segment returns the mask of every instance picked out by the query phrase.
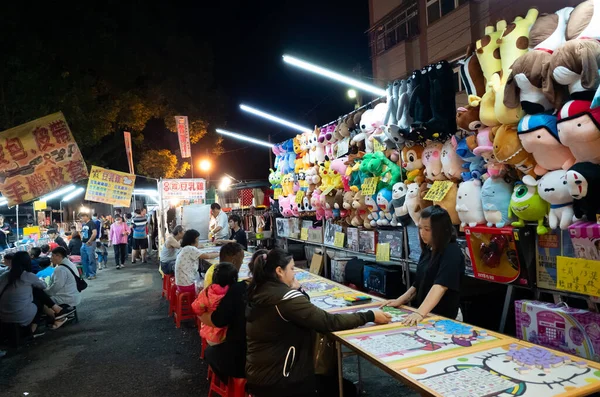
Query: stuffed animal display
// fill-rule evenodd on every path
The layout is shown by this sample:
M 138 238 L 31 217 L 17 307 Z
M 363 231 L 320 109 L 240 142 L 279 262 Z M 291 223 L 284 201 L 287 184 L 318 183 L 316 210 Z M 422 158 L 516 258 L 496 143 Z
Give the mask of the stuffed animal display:
M 600 220 L 600 14 L 600 0 L 585 0 L 574 8 L 566 7 L 549 14 L 540 14 L 533 8 L 515 18 L 501 19 L 484 28 L 458 65 L 442 60 L 425 66 L 387 84 L 384 96 L 328 124 L 298 135 L 271 148 L 276 159 L 268 177 L 271 188 L 275 191 L 274 208 L 284 216 L 309 217 L 362 228 L 403 227 L 412 222 L 419 225 L 421 210 L 435 203 L 446 209 L 457 228 L 486 224 L 490 227 L 523 227 L 528 223 L 534 225 L 538 234 L 545 234 L 550 229 L 566 229 L 576 219 Z M 457 108 L 453 78 L 456 66 L 469 101 Z M 442 186 L 448 189 L 433 202 L 425 201 L 427 191 Z M 489 261 L 496 258 L 488 251 Z

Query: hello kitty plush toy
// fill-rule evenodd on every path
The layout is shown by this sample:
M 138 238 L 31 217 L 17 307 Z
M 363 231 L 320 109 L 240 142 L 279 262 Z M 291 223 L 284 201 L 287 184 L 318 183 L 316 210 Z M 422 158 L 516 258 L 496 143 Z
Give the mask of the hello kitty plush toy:
M 477 225 L 486 223 L 486 221 L 481 200 L 481 182 L 477 179 L 461 182 L 458 189 L 456 203 L 456 210 L 461 223 L 461 227 L 465 227 L 467 225 L 472 227 Z

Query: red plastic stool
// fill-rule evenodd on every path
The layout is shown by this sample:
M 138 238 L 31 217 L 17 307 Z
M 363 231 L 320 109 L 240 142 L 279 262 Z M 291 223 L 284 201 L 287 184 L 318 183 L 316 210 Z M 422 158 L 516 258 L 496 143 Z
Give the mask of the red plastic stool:
M 169 292 L 170 280 L 171 276 L 166 274 L 164 275 L 163 276 L 162 289 L 162 293 L 161 297 L 167 298 L 168 301 Z
M 174 320 L 176 324 L 176 328 L 180 328 L 181 325 L 181 321 L 187 320 L 194 319 L 196 316 L 192 309 L 191 305 L 195 298 L 195 294 L 190 292 L 181 292 L 177 290 L 175 294 L 176 303 L 176 307 L 174 315 Z
M 246 379 L 242 378 L 232 378 L 230 377 L 227 384 L 223 383 L 214 373 L 209 366 L 209 374 L 212 374 L 208 396 L 212 397 L 214 392 L 221 397 L 246 397 L 247 395 L 245 391 Z
M 175 278 L 171 276 L 169 283 L 170 283 L 169 288 L 168 300 L 169 302 L 169 310 L 168 315 L 170 316 L 175 312 L 176 308 L 177 301 L 176 298 L 176 290 Z

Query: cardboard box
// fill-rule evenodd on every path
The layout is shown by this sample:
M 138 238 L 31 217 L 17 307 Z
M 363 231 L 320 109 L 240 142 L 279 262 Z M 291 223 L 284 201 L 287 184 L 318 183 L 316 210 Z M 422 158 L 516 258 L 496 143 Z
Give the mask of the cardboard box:
M 563 304 L 554 304 L 535 301 L 520 300 L 515 302 L 516 330 L 517 338 L 592 360 L 600 363 L 600 314 L 581 309 L 568 308 Z
M 580 221 L 569 226 L 569 231 L 574 249 L 575 253 L 575 257 L 594 260 L 600 260 L 600 224 L 593 222 L 588 222 Z

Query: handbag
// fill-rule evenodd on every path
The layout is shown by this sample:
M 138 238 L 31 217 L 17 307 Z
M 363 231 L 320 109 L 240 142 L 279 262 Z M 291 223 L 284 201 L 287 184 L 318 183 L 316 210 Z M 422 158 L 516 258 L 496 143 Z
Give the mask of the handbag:
M 327 335 L 316 333 L 316 343 L 314 353 L 314 359 L 315 375 L 334 375 L 337 368 L 337 352 L 335 342 L 329 339 Z
M 70 267 L 66 265 L 61 263 L 60 266 L 63 266 L 67 268 L 71 273 L 75 279 L 78 292 L 81 292 L 86 289 L 88 285 L 86 281 L 82 278 L 77 276 Z

